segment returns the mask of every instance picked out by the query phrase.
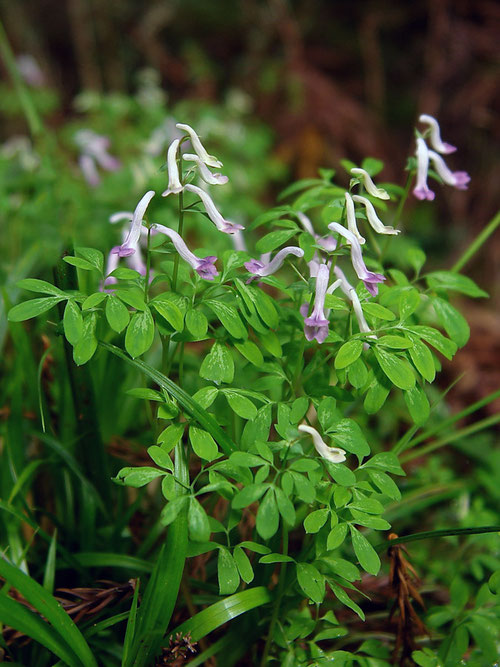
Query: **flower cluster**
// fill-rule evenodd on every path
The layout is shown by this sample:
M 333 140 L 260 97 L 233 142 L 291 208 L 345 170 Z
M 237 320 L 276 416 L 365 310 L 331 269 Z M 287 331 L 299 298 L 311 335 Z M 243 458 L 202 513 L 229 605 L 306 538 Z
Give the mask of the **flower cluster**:
M 94 187 L 99 185 L 101 179 L 96 165 L 107 171 L 117 171 L 121 166 L 120 161 L 116 158 L 109 154 L 110 140 L 105 136 L 97 134 L 91 130 L 85 129 L 79 131 L 75 134 L 74 141 L 80 150 L 79 165 L 84 177 L 88 184 Z
M 419 200 L 434 200 L 435 194 L 428 186 L 427 182 L 429 165 L 431 161 L 437 173 L 444 183 L 461 190 L 467 189 L 470 178 L 466 172 L 462 171 L 451 172 L 440 154 L 449 154 L 456 151 L 456 147 L 452 145 L 442 141 L 439 124 L 432 116 L 423 113 L 419 118 L 419 122 L 426 124 L 428 128 L 423 136 L 418 135 L 416 141 L 417 175 L 417 181 L 413 193 Z M 425 140 L 428 136 L 433 149 L 429 148 Z

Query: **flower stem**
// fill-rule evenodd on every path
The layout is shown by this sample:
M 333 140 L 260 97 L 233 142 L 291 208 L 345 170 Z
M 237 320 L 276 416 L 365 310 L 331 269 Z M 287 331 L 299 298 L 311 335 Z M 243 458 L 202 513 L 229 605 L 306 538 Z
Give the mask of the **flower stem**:
M 483 229 L 454 265 L 451 270 L 453 272 L 459 272 L 472 257 L 482 246 L 494 232 L 500 224 L 500 210 L 497 213 L 487 226 Z
M 280 608 L 281 601 L 284 593 L 287 563 L 285 561 L 281 566 L 279 578 L 278 589 L 274 605 L 274 607 L 267 638 L 261 662 L 261 667 L 266 667 L 270 649 L 272 644 L 272 639 Z M 288 529 L 283 522 L 282 533 L 282 551 L 283 555 L 288 555 Z
M 151 228 L 148 228 L 147 242 L 146 253 L 146 270 L 145 281 L 144 294 L 145 302 L 148 303 L 149 294 L 148 296 L 149 288 L 150 266 L 151 261 L 150 258 L 150 244 Z
M 410 170 L 408 175 L 403 194 L 400 200 L 397 208 L 392 222 L 392 226 L 397 229 L 404 206 L 408 198 L 414 174 L 414 170 Z M 386 239 L 379 258 L 381 262 L 382 261 L 388 249 L 389 244 L 391 241 L 392 237 L 388 236 Z
M 178 207 L 178 233 L 182 238 L 183 232 L 184 212 L 183 195 L 183 191 L 179 192 Z M 180 258 L 178 253 L 176 253 L 174 259 L 174 264 L 172 278 L 172 291 L 176 291 L 177 284 L 178 270 Z M 180 154 L 179 161 L 179 170 L 182 176 L 182 154 Z

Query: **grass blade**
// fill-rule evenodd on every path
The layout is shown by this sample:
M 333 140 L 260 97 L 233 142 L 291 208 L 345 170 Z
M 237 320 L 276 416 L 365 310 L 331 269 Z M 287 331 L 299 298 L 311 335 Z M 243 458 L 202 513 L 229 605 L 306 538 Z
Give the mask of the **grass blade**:
M 131 650 L 133 640 L 135 633 L 137 613 L 138 599 L 140 584 L 140 580 L 137 581 L 132 602 L 128 618 L 124 641 L 122 662 L 123 666 L 127 663 L 129 654 Z
M 395 545 L 405 543 L 427 539 L 431 539 L 439 537 L 457 536 L 481 534 L 489 533 L 500 532 L 500 526 L 485 526 L 481 527 L 476 527 L 449 529 L 441 529 L 433 531 L 425 531 L 398 538 L 392 540 L 388 540 L 375 546 L 376 551 L 381 551 Z

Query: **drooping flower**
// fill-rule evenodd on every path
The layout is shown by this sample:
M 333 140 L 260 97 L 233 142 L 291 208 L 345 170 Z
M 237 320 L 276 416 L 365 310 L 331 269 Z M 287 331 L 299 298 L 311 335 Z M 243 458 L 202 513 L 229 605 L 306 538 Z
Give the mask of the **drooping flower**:
M 169 146 L 167 154 L 167 166 L 169 179 L 168 182 L 168 188 L 162 194 L 163 198 L 171 194 L 176 194 L 182 191 L 183 187 L 179 177 L 179 171 L 177 161 L 177 153 L 180 142 L 180 139 L 175 139 Z
M 357 195 L 355 195 L 351 198 L 356 202 L 363 204 L 365 206 L 367 218 L 370 225 L 377 233 L 381 234 L 396 235 L 400 233 L 400 231 L 391 226 L 385 226 L 379 218 L 372 203 L 367 198 Z
M 334 267 L 334 272 L 337 277 L 341 289 L 348 298 L 349 298 L 353 305 L 353 307 L 358 324 L 361 333 L 369 333 L 371 330 L 368 325 L 364 316 L 359 298 L 354 287 L 350 284 L 342 270 L 337 266 Z M 376 338 L 375 333 L 369 338 Z
M 197 186 L 190 184 L 186 184 L 183 189 L 197 194 L 200 198 L 210 219 L 215 225 L 219 231 L 229 234 L 233 234 L 239 230 L 243 230 L 244 226 L 227 220 L 220 214 L 209 194 Z
M 336 241 L 334 237 L 330 235 L 322 237 L 318 235 L 315 231 L 311 221 L 303 212 L 297 210 L 296 215 L 300 223 L 304 230 L 308 233 L 315 239 L 316 243 L 329 252 L 335 250 L 336 246 Z
M 329 277 L 329 267 L 324 263 L 319 266 L 317 274 L 316 281 L 315 297 L 313 310 L 310 316 L 305 318 L 304 323 L 304 330 L 305 336 L 308 341 L 317 340 L 319 344 L 323 343 L 328 335 L 328 330 L 329 322 L 325 315 L 324 308 L 325 299 L 328 287 Z
M 195 130 L 187 124 L 177 123 L 176 126 L 179 129 L 188 133 L 194 150 L 200 159 L 202 161 L 207 165 L 215 168 L 219 168 L 223 166 L 221 162 L 216 158 L 208 154 Z
M 385 277 L 381 274 L 369 271 L 366 266 L 363 259 L 361 246 L 355 236 L 347 229 L 338 223 L 333 222 L 328 225 L 329 229 L 342 235 L 349 242 L 351 250 L 351 259 L 353 267 L 355 270 L 358 278 L 362 280 L 367 290 L 375 297 L 378 292 L 378 283 L 385 281 Z
M 207 184 L 214 185 L 225 185 L 228 181 L 228 177 L 222 174 L 216 173 L 211 172 L 206 165 L 205 162 L 200 159 L 198 155 L 194 154 L 186 153 L 182 155 L 184 160 L 188 161 L 192 161 L 196 163 L 201 177 Z
M 365 239 L 359 232 L 357 227 L 354 203 L 352 198 L 348 192 L 345 192 L 345 197 L 346 215 L 348 226 L 349 231 L 356 237 L 360 244 L 365 244 Z
M 385 189 L 376 187 L 371 177 L 365 169 L 359 168 L 351 168 L 350 173 L 359 178 L 363 181 L 364 186 L 369 194 L 375 197 L 386 200 L 390 199 L 390 196 Z
M 430 159 L 433 163 L 436 170 L 443 182 L 460 190 L 466 190 L 471 179 L 467 172 L 461 171 L 452 172 L 448 167 L 442 157 L 437 153 L 429 149 L 428 154 Z
M 423 138 L 418 137 L 416 141 L 417 145 L 416 151 L 417 163 L 417 179 L 416 184 L 413 190 L 413 194 L 420 200 L 424 200 L 426 199 L 432 201 L 435 197 L 435 193 L 428 187 L 427 182 L 429 159 L 429 150 Z
M 132 218 L 130 229 L 123 243 L 119 246 L 115 246 L 111 252 L 118 255 L 120 257 L 127 257 L 134 254 L 137 249 L 142 227 L 143 218 L 147 208 L 151 200 L 154 196 L 155 192 L 150 190 L 143 196 L 137 205 Z
M 298 430 L 311 435 L 315 449 L 321 457 L 333 463 L 340 463 L 346 460 L 346 453 L 343 449 L 326 445 L 319 433 L 315 428 L 304 424 L 298 425 Z
M 216 255 L 203 258 L 196 257 L 188 248 L 181 236 L 175 231 L 161 224 L 155 224 L 153 227 L 159 232 L 168 236 L 171 240 L 175 248 L 183 260 L 187 262 L 197 272 L 201 278 L 211 281 L 219 274 L 214 264 L 217 259 Z
M 304 251 L 300 248 L 293 246 L 282 248 L 275 256 L 273 260 L 267 261 L 252 259 L 244 264 L 245 268 L 256 277 L 264 277 L 275 273 L 282 265 L 286 257 L 291 254 L 299 258 L 303 257 Z M 256 278 L 250 278 L 249 282 Z
M 238 229 L 231 237 L 233 244 L 235 251 L 247 252 L 247 249 L 243 233 Z
M 432 147 L 438 152 L 444 154 L 449 154 L 457 151 L 456 147 L 448 143 L 442 141 L 441 137 L 439 124 L 435 118 L 426 114 L 421 114 L 418 121 L 428 125 L 430 129 L 430 138 Z
M 119 160 L 108 153 L 108 149 L 110 145 L 110 141 L 107 137 L 97 134 L 91 130 L 79 130 L 74 137 L 75 143 L 79 146 L 81 153 L 79 160 L 79 164 L 83 174 L 89 185 L 95 186 L 100 183 L 100 178 L 96 167 L 96 163 L 105 170 L 110 171 L 114 171 L 120 168 L 121 164 Z

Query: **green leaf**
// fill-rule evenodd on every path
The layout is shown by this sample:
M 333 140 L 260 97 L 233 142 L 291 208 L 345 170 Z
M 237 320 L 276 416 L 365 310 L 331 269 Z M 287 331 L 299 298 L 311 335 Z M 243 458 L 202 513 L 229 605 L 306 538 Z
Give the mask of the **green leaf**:
M 243 343 L 235 343 L 236 349 L 249 361 L 254 365 L 260 368 L 264 362 L 263 356 L 260 350 L 254 342 L 250 341 L 246 341 Z
M 143 311 L 147 308 L 146 304 L 144 300 L 144 294 L 140 289 L 136 288 L 129 289 L 115 289 L 115 295 L 125 303 L 139 311 Z
M 381 563 L 378 554 L 368 541 L 364 535 L 351 525 L 350 528 L 352 541 L 354 550 L 360 564 L 363 569 L 370 574 L 377 575 L 379 571 Z
M 389 321 L 396 319 L 395 315 L 392 311 L 385 307 L 379 304 L 368 302 L 363 302 L 362 307 L 363 311 L 368 315 L 373 318 Z
M 390 472 L 390 473 L 404 476 L 405 474 L 399 463 L 397 456 L 391 452 L 381 452 L 371 457 L 367 462 L 363 464 L 363 468 L 373 468 L 378 470 Z
M 42 280 L 29 278 L 27 279 L 23 279 L 17 282 L 16 286 L 23 289 L 37 293 L 49 294 L 55 296 L 59 296 L 63 298 L 69 298 L 62 290 L 48 282 Z
M 72 346 L 76 345 L 81 338 L 83 331 L 83 319 L 81 311 L 78 305 L 72 300 L 68 300 L 64 311 L 63 322 L 65 337 Z
M 166 526 L 172 523 L 183 509 L 186 508 L 190 499 L 188 495 L 180 495 L 169 501 L 162 511 L 160 520 L 162 524 Z
M 281 488 L 274 488 L 277 506 L 280 514 L 289 527 L 293 527 L 295 523 L 296 519 L 295 509 L 293 504 L 289 498 L 285 495 Z
M 239 546 L 246 548 L 253 552 L 261 554 L 269 554 L 271 550 L 267 546 L 251 541 L 242 541 Z
M 289 562 L 294 562 L 293 558 L 285 554 L 275 553 L 270 553 L 265 555 L 259 559 L 259 563 L 265 564 L 269 564 Z
M 273 489 L 270 488 L 259 505 L 256 518 L 256 528 L 258 533 L 264 540 L 268 540 L 277 532 L 279 524 L 279 514 Z
M 356 477 L 353 471 L 350 470 L 346 465 L 339 463 L 335 463 L 328 461 L 324 461 L 325 464 L 330 474 L 336 483 L 342 486 L 347 486 L 345 487 L 353 486 L 356 482 Z
M 369 173 L 371 177 L 375 177 L 384 167 L 384 162 L 376 158 L 368 157 L 363 160 L 361 167 Z
M 271 297 L 262 290 L 249 285 L 248 290 L 252 296 L 254 304 L 261 319 L 267 326 L 273 329 L 277 328 L 279 324 L 279 318 L 278 313 Z
M 139 272 L 129 268 L 123 267 L 118 267 L 112 271 L 109 275 L 116 278 L 120 280 L 136 280 L 141 278 L 141 274 Z
M 489 295 L 477 286 L 471 279 L 458 273 L 443 271 L 438 271 L 427 274 L 426 278 L 429 286 L 435 288 L 446 289 L 464 294 L 471 297 L 486 297 Z
M 384 404 L 390 391 L 387 387 L 382 384 L 375 377 L 366 394 L 364 401 L 364 409 L 369 414 L 375 414 Z
M 136 312 L 132 317 L 127 329 L 125 339 L 125 348 L 132 358 L 135 358 L 142 355 L 150 348 L 153 342 L 155 329 L 153 318 L 148 308 L 142 312 Z
M 301 474 L 293 471 L 290 472 L 293 479 L 294 484 L 297 495 L 301 500 L 307 504 L 310 504 L 314 502 L 316 498 L 315 488 L 308 478 Z
M 420 295 L 418 291 L 414 288 L 405 288 L 401 295 L 399 303 L 399 307 L 400 315 L 401 320 L 405 320 L 412 314 L 416 311 L 420 303 Z
M 335 424 L 329 431 L 332 435 L 333 439 L 332 446 L 337 446 L 342 448 L 357 455 L 360 462 L 363 457 L 368 456 L 370 452 L 370 448 L 366 439 L 358 424 L 353 419 L 343 419 Z
M 105 300 L 108 296 L 108 294 L 101 292 L 95 292 L 89 296 L 85 299 L 82 305 L 82 310 L 86 310 L 91 309 L 97 306 Z
M 158 402 L 162 402 L 165 400 L 163 395 L 158 391 L 146 388 L 134 388 L 126 391 L 127 395 L 133 396 L 133 397 L 146 400 L 150 400 Z
M 184 328 L 184 317 L 178 306 L 173 301 L 166 299 L 162 301 L 157 298 L 149 303 L 176 331 L 182 332 Z
M 329 509 L 325 508 L 314 511 L 307 515 L 304 521 L 304 528 L 306 532 L 313 534 L 318 532 L 323 526 L 328 518 L 330 513 Z
M 208 321 L 206 317 L 200 310 L 190 309 L 186 314 L 185 323 L 188 330 L 194 338 L 199 340 L 204 338 L 206 335 L 208 327 Z
M 348 374 L 349 382 L 355 387 L 359 389 L 365 386 L 368 380 L 369 375 L 366 367 L 364 363 L 360 357 L 354 363 L 349 366 L 348 370 Z
M 426 255 L 424 251 L 417 247 L 410 247 L 407 252 L 407 257 L 408 261 L 414 270 L 416 274 L 418 274 L 426 261 Z
M 250 419 L 251 420 L 255 418 L 257 414 L 257 409 L 251 400 L 231 390 L 224 390 L 224 394 L 231 408 L 236 414 L 245 419 Z
M 393 335 L 389 334 L 390 335 L 385 335 L 379 338 L 377 342 L 378 345 L 382 345 L 386 347 L 397 349 L 407 349 L 412 346 L 412 342 L 405 337 Z
M 102 252 L 96 249 L 92 248 L 80 247 L 76 247 L 75 251 L 78 255 L 82 257 L 101 273 L 103 272 L 104 262 L 104 257 Z
M 234 497 L 232 501 L 232 507 L 235 509 L 242 509 L 246 507 L 259 499 L 269 488 L 268 484 L 260 483 L 262 484 L 251 484 L 242 488 Z
M 163 468 L 172 472 L 174 471 L 174 465 L 169 455 L 167 450 L 163 448 L 156 445 L 148 447 L 148 454 L 154 462 L 157 465 Z
M 431 300 L 433 307 L 439 321 L 448 335 L 459 347 L 463 347 L 469 339 L 470 335 L 470 329 L 466 320 L 459 311 L 446 301 L 438 297 L 433 297 Z
M 411 417 L 414 422 L 417 426 L 421 426 L 427 422 L 430 412 L 430 406 L 426 395 L 423 389 L 418 385 L 416 385 L 412 388 L 404 392 L 404 399 Z
M 233 553 L 233 557 L 237 567 L 240 576 L 247 584 L 252 582 L 254 578 L 254 574 L 252 566 L 248 557 L 245 552 L 241 546 L 235 546 Z
M 193 395 L 193 399 L 197 401 L 202 407 L 206 409 L 212 405 L 218 395 L 219 391 L 216 387 L 210 385 L 204 387 L 199 390 Z
M 43 297 L 26 301 L 11 308 L 8 315 L 8 320 L 14 322 L 20 322 L 37 316 L 49 310 L 66 297 Z
M 164 474 L 164 472 L 156 468 L 145 466 L 140 467 L 123 467 L 118 473 L 115 479 L 116 481 L 128 486 L 139 488 L 147 484 L 158 477 Z
M 448 339 L 437 330 L 431 327 L 420 325 L 415 325 L 406 328 L 411 332 L 417 335 L 418 337 L 423 339 L 442 354 L 448 359 L 452 359 L 457 350 L 457 345 L 452 341 Z
M 84 317 L 83 322 L 83 332 L 78 342 L 73 349 L 73 359 L 77 365 L 83 365 L 92 358 L 96 350 L 98 343 L 95 333 L 97 321 L 97 313 L 91 312 Z
M 111 294 L 108 297 L 105 308 L 106 318 L 111 328 L 118 333 L 120 333 L 128 326 L 130 317 L 128 309 L 115 295 Z
M 273 331 L 269 331 L 260 335 L 260 340 L 265 349 L 273 356 L 279 358 L 283 357 L 283 353 L 281 345 L 277 336 Z
M 297 579 L 300 587 L 307 597 L 317 604 L 321 604 L 324 598 L 325 590 L 325 578 L 314 566 L 308 563 L 297 563 L 296 567 L 297 575 Z
M 401 493 L 398 488 L 396 484 L 389 475 L 383 472 L 375 470 L 369 470 L 369 475 L 374 484 L 378 487 L 381 492 L 386 495 L 390 498 L 394 500 L 401 500 Z
M 344 369 L 358 359 L 362 352 L 363 348 L 363 342 L 358 339 L 354 339 L 347 342 L 341 346 L 335 358 L 334 364 L 336 369 Z
M 157 439 L 157 443 L 161 444 L 161 448 L 167 452 L 171 451 L 181 438 L 183 434 L 184 430 L 184 424 L 171 424 L 161 432 Z
M 255 246 L 258 253 L 264 253 L 271 252 L 285 243 L 297 233 L 298 229 L 292 230 L 281 230 L 272 232 L 267 234 L 258 241 Z
M 360 607 L 353 601 L 349 597 L 345 591 L 334 581 L 330 579 L 327 579 L 329 585 L 332 591 L 339 601 L 352 610 L 364 621 L 365 617 L 364 613 Z
M 339 523 L 330 531 L 327 540 L 327 550 L 332 551 L 340 546 L 344 541 L 347 534 L 348 527 L 348 523 Z
M 309 407 L 309 400 L 306 396 L 296 398 L 292 404 L 290 416 L 290 421 L 292 424 L 296 424 L 303 418 L 307 411 Z
M 432 354 L 426 345 L 414 337 L 412 344 L 412 346 L 409 350 L 410 357 L 414 365 L 423 378 L 429 382 L 433 382 L 436 372 L 435 366 Z
M 210 538 L 210 524 L 205 510 L 196 498 L 191 497 L 188 512 L 188 519 L 189 535 L 191 540 L 199 542 L 207 542 Z
M 415 376 L 409 364 L 404 360 L 391 353 L 385 351 L 383 348 L 375 347 L 374 353 L 379 364 L 382 370 L 392 383 L 402 389 L 409 389 L 413 387 L 415 383 Z
M 248 337 L 248 331 L 241 319 L 236 308 L 220 301 L 212 300 L 208 300 L 204 302 L 218 318 L 223 326 L 230 335 L 236 338 L 245 339 Z
M 227 548 L 221 546 L 219 550 L 217 567 L 218 571 L 219 595 L 230 595 L 235 592 L 238 587 L 240 582 L 240 578 L 237 566 L 233 557 Z
M 234 363 L 230 351 L 223 345 L 219 343 L 214 343 L 208 355 L 203 359 L 199 373 L 201 377 L 219 383 L 223 382 L 228 383 L 232 382 L 234 375 Z
M 95 270 L 96 268 L 92 263 L 82 258 L 70 256 L 66 256 L 61 259 L 67 263 L 80 269 L 85 270 Z
M 219 455 L 218 447 L 212 436 L 204 430 L 191 425 L 189 428 L 189 438 L 194 451 L 196 455 L 205 460 L 211 461 L 217 458 Z

